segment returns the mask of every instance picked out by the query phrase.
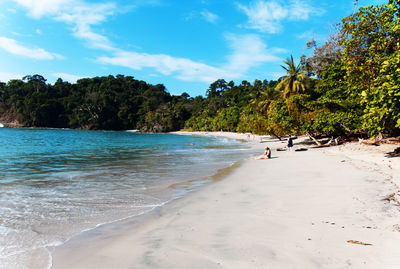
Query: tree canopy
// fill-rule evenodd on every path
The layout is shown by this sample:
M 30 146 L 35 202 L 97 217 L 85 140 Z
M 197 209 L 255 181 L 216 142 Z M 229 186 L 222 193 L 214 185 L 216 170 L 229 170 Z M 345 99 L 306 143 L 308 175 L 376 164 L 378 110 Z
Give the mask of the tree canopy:
M 337 32 L 331 35 L 325 43 L 318 47 L 314 40 L 307 45 L 314 50 L 309 57 L 303 56 L 298 65 L 292 55 L 282 65 L 287 74 L 278 80 L 256 80 L 252 82 L 243 81 L 239 84 L 221 79 L 210 84 L 205 96 L 190 97 L 187 93 L 177 96 L 172 96 L 162 84 L 152 85 L 129 76 L 122 75 L 81 79 L 72 84 L 59 79 L 51 86 L 45 78 L 38 74 L 26 76 L 20 80 L 12 80 L 7 83 L 0 83 L 0 121 L 17 120 L 23 126 L 76 128 L 113 130 L 136 129 L 149 132 L 163 132 L 182 129 L 209 131 L 217 131 L 249 132 L 279 136 L 296 133 L 304 133 L 334 136 L 374 136 L 378 134 L 391 135 L 400 135 L 400 24 L 399 16 L 400 3 L 396 0 L 389 0 L 387 4 L 361 8 L 353 14 L 343 19 L 337 26 Z

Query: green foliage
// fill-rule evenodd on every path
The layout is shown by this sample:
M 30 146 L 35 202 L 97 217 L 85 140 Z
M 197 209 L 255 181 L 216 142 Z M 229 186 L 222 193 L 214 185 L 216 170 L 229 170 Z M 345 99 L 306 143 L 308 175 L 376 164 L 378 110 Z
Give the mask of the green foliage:
M 347 93 L 348 83 L 345 78 L 346 70 L 343 62 L 337 61 L 325 67 L 325 70 L 321 74 L 321 78 L 318 83 L 314 92 L 315 96 L 307 104 L 309 112 L 305 120 L 303 118 L 303 131 L 310 133 L 323 133 L 329 135 L 342 135 L 346 134 L 357 133 L 361 127 L 361 122 L 360 118 L 362 114 L 362 110 L 357 99 L 354 98 Z
M 219 111 L 217 117 L 214 118 L 213 123 L 214 130 L 230 131 L 232 132 L 236 131 L 237 126 L 239 122 L 240 112 L 238 107 L 229 107 L 223 109 Z
M 393 135 L 400 134 L 400 91 L 399 87 L 400 83 L 400 23 L 399 19 L 400 5 L 398 1 L 389 1 L 387 5 L 373 6 L 362 8 L 355 14 L 343 19 L 343 32 L 346 37 L 342 42 L 344 48 L 343 52 L 345 65 L 347 73 L 347 80 L 349 84 L 349 93 L 355 98 L 359 100 L 364 109 L 364 114 L 362 117 L 362 127 L 368 134 L 373 135 L 380 133 L 387 133 Z
M 273 99 L 279 99 L 280 93 L 275 90 L 276 81 L 263 81 L 257 80 L 252 84 L 246 81 L 242 81 L 241 85 L 236 85 L 232 82 L 227 83 L 223 80 L 219 80 L 210 85 L 206 99 L 201 100 L 196 106 L 201 108 L 201 110 L 193 111 L 192 117 L 185 123 L 185 129 L 205 131 L 230 131 L 249 132 L 263 134 L 268 133 L 268 127 L 266 115 L 269 105 Z
M 315 118 L 314 116 L 311 122 L 310 120 L 309 132 L 314 133 L 323 133 L 329 135 L 343 135 L 349 132 L 351 132 L 358 129 L 359 123 L 359 118 L 355 116 L 354 111 L 339 111 L 333 112 L 325 111 L 321 111 L 315 114 Z
M 75 85 L 58 79 L 54 85 L 46 84 L 46 80 L 41 75 L 25 76 L 22 80 L 12 80 L 6 85 L 2 84 L 0 89 L 1 113 L 6 114 L 16 110 L 18 119 L 26 126 L 49 127 L 60 127 L 115 130 L 144 128 L 153 131 L 164 131 L 175 130 L 183 127 L 184 123 L 190 116 L 190 107 L 184 106 L 189 100 L 189 96 L 179 97 L 173 97 L 168 93 L 163 85 L 152 85 L 122 75 L 81 79 Z
M 271 102 L 267 115 L 268 124 L 268 128 L 267 132 L 276 136 L 280 136 L 282 135 L 289 134 L 295 131 L 295 121 L 293 117 L 289 113 L 287 102 L 281 99 Z
M 310 86 L 310 80 L 309 78 L 302 69 L 302 65 L 300 64 L 296 65 L 292 55 L 291 57 L 286 59 L 285 64 L 287 66 L 280 66 L 288 73 L 282 79 L 276 87 L 276 90 L 281 91 L 284 98 L 286 98 L 294 94 L 306 93 Z
M 262 114 L 259 113 L 249 106 L 246 106 L 242 111 L 237 128 L 237 132 L 246 133 L 263 134 L 261 135 L 269 134 L 268 129 L 268 121 L 266 117 Z
M 288 73 L 278 81 L 255 80 L 253 84 L 244 80 L 238 85 L 221 79 L 211 83 L 206 92 L 206 97 L 198 96 L 194 98 L 185 93 L 180 96 L 171 96 L 163 85 L 152 85 L 129 76 L 122 75 L 81 79 L 73 84 L 58 79 L 54 85 L 47 84 L 46 79 L 39 75 L 27 76 L 20 80 L 12 80 L 5 84 L 0 82 L 0 116 L 15 115 L 25 126 L 59 127 L 120 130 L 127 129 L 137 129 L 150 132 L 166 132 L 184 128 L 189 130 L 247 132 L 279 136 L 294 133 L 308 133 L 334 136 L 362 134 L 374 135 L 381 133 L 392 135 L 400 135 L 400 42 L 399 1 L 389 0 L 389 4 L 362 8 L 356 13 L 343 19 L 340 32 L 331 37 L 323 46 L 317 48 L 315 41 L 309 44 L 316 49 L 309 59 L 303 57 L 297 66 L 292 56 L 285 61 L 283 67 Z M 317 74 L 318 79 L 312 79 L 308 75 Z

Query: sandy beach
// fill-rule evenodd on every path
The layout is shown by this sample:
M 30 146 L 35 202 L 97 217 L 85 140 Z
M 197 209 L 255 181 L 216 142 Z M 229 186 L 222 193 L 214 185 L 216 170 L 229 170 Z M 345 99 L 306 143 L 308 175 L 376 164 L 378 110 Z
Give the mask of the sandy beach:
M 255 136 L 220 133 L 197 133 L 201 135 L 215 135 L 247 140 L 262 152 L 267 144 L 272 150 L 272 159 L 266 160 L 248 159 L 221 180 L 215 181 L 184 197 L 174 201 L 137 221 L 121 226 L 105 227 L 77 240 L 72 240 L 53 251 L 53 269 L 70 268 L 267 268 L 400 268 L 400 206 L 398 202 L 400 187 L 400 157 L 386 158 L 384 153 L 394 149 L 396 145 L 386 145 L 374 147 L 353 143 L 335 147 L 316 149 L 298 152 L 276 151 L 277 148 L 284 147 L 286 143 L 273 139 L 267 139 Z M 295 148 L 305 147 L 295 139 Z

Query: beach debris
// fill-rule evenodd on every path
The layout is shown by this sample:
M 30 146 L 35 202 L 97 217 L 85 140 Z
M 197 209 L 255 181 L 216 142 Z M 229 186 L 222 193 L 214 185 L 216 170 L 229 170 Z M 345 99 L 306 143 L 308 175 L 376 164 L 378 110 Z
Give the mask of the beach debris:
M 398 147 L 391 152 L 386 153 L 386 157 L 399 157 L 400 155 L 400 147 Z
M 387 202 L 395 201 L 394 195 L 395 197 L 396 193 L 392 193 L 386 196 L 386 197 L 381 200 L 385 201 L 389 201 Z
M 348 240 L 347 243 L 357 244 L 367 246 L 372 246 L 372 244 L 363 242 L 356 240 Z
M 377 229 L 377 227 L 367 226 L 362 226 L 362 228 L 371 229 Z
M 392 202 L 396 204 L 398 206 L 400 206 L 400 203 L 396 197 L 396 193 L 397 194 L 395 191 L 394 193 L 392 193 L 383 198 L 382 201 L 386 201 L 390 203 Z
M 277 148 L 276 151 L 286 151 L 286 149 L 284 148 Z
M 307 132 L 308 137 L 317 144 L 313 148 L 329 147 L 332 146 L 336 146 L 342 144 L 343 142 L 342 138 L 340 136 L 336 138 L 332 137 L 330 138 L 328 142 L 324 143 L 323 143 L 318 140 L 312 135 L 308 133 Z
M 367 139 L 359 139 L 359 143 L 363 144 L 368 145 L 378 146 L 382 144 L 399 144 L 400 142 L 400 137 L 395 137 L 383 138 L 382 136 L 378 136 L 373 138 Z
M 380 145 L 379 141 L 372 139 L 374 140 L 367 140 L 361 139 L 359 142 L 365 145 L 372 146 L 378 146 Z
M 309 149 L 303 148 L 299 148 L 294 151 L 306 151 Z

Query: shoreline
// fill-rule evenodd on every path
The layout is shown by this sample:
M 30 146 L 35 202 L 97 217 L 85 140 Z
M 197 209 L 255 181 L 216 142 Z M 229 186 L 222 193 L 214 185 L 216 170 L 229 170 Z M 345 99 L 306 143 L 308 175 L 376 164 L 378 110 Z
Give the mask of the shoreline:
M 248 160 L 222 180 L 207 184 L 198 190 L 155 210 L 140 220 L 133 220 L 123 228 L 103 227 L 103 231 L 93 231 L 93 236 L 55 249 L 53 268 L 237 268 L 264 268 L 270 266 L 274 268 L 356 268 L 392 268 L 400 262 L 400 250 L 396 250 L 396 243 L 400 238 L 398 223 L 399 209 L 392 200 L 384 201 L 385 196 L 398 190 L 399 158 L 384 162 L 370 152 L 365 154 L 365 146 L 356 145 L 357 151 L 347 145 L 322 149 L 314 149 L 304 152 L 277 152 L 276 148 L 284 144 L 279 141 L 271 141 L 266 143 L 273 148 L 273 160 Z M 260 142 L 258 136 L 253 146 L 261 151 L 266 144 Z M 369 246 L 346 242 L 349 240 L 373 244 Z M 356 158 L 367 154 L 369 163 Z M 214 135 L 207 132 L 198 135 Z M 226 133 L 219 136 L 232 137 Z M 104 239 L 97 240 L 100 233 Z M 234 138 L 242 139 L 243 135 Z

